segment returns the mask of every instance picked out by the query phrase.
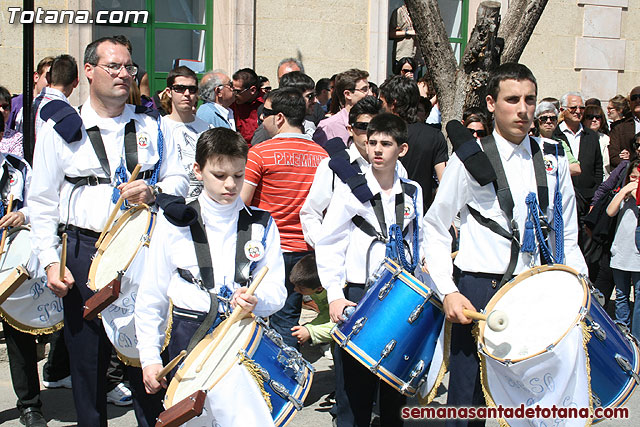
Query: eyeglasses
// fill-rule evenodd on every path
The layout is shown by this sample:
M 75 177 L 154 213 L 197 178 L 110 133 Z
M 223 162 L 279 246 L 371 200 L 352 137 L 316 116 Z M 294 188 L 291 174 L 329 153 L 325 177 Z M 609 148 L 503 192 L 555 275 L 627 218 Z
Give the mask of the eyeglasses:
M 600 115 L 593 115 L 589 114 L 591 115 L 585 115 L 585 119 L 588 120 L 594 120 L 602 121 L 602 116 Z
M 370 86 L 368 85 L 365 86 L 360 88 L 355 88 L 353 91 L 353 92 L 358 91 L 365 94 L 369 93 L 370 89 Z
M 245 92 L 251 88 L 252 87 L 249 87 L 244 89 L 240 89 L 232 88 L 232 89 L 235 95 L 237 96 Z
M 487 136 L 487 132 L 485 130 L 481 129 L 469 129 L 469 131 L 478 138 L 482 138 Z
M 262 90 L 265 92 L 269 92 L 273 89 L 272 88 L 271 86 L 266 86 L 261 88 L 263 89 Z
M 186 85 L 176 84 L 171 86 L 171 89 L 177 93 L 184 93 L 188 90 L 190 94 L 195 94 L 198 90 L 198 86 L 194 85 Z
M 261 116 L 262 120 L 270 116 L 278 114 L 279 113 L 271 109 L 264 107 L 263 108 Z
M 640 100 L 640 94 L 633 94 L 629 96 L 630 101 L 636 101 Z
M 540 116 L 537 120 L 541 123 L 551 122 L 553 123 L 557 122 L 558 118 L 556 115 L 548 115 L 544 116 Z
M 573 106 L 571 107 L 565 107 L 565 109 L 570 111 L 571 113 L 575 113 L 577 110 L 582 111 L 586 110 L 585 109 L 585 106 Z
M 1 108 L 6 111 L 8 111 L 10 108 L 10 104 L 8 103 L 4 103 L 6 104 L 0 104 L 0 108 Z
M 106 65 L 102 64 L 96 64 L 96 67 L 99 67 L 105 71 L 113 78 L 117 77 L 120 73 L 120 71 L 124 68 L 129 76 L 134 77 L 137 73 L 138 67 L 134 65 L 130 65 L 118 64 L 111 63 Z
M 308 100 L 309 101 L 310 101 L 316 97 L 316 93 L 315 92 L 311 92 L 303 96 Z
M 362 131 L 366 131 L 368 127 L 369 122 L 355 122 L 351 125 L 352 127 L 353 128 Z

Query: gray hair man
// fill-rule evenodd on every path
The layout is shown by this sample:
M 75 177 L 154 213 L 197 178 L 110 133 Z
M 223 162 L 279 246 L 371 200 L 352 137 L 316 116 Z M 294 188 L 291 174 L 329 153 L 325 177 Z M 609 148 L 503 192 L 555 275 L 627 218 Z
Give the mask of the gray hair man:
M 196 116 L 214 127 L 222 127 L 236 130 L 235 120 L 233 111 L 230 107 L 235 100 L 235 95 L 230 77 L 223 70 L 215 70 L 208 73 L 203 77 L 199 92 L 200 98 L 205 102 L 197 111 Z

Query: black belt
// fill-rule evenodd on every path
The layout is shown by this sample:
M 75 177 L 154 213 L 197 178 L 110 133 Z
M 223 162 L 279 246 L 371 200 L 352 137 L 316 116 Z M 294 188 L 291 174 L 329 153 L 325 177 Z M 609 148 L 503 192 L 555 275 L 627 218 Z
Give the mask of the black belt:
M 461 275 L 462 274 L 476 278 L 487 279 L 493 279 L 498 280 L 499 283 L 502 279 L 504 274 L 496 273 L 473 272 L 466 271 L 461 271 Z M 512 275 L 508 277 L 507 281 L 509 281 L 516 276 Z
M 365 286 L 365 284 L 356 283 L 348 282 L 347 282 L 346 286 L 349 287 L 355 287 L 364 288 Z
M 70 224 L 66 225 L 60 224 L 58 227 L 58 234 L 62 234 L 63 232 L 68 231 L 84 235 L 85 236 L 97 239 L 99 238 L 101 233 L 88 229 L 83 228 Z
M 70 183 L 79 186 L 87 185 L 92 186 L 96 186 L 100 184 L 111 184 L 111 179 L 109 178 L 93 176 L 73 177 L 65 176 L 65 180 Z M 137 179 L 150 179 L 153 174 L 154 169 L 150 169 L 139 173 Z
M 176 317 L 185 320 L 201 323 L 204 321 L 208 313 L 200 311 L 192 310 L 178 307 L 174 306 L 172 310 L 172 314 Z M 218 315 L 222 321 L 227 317 L 222 313 L 218 313 Z

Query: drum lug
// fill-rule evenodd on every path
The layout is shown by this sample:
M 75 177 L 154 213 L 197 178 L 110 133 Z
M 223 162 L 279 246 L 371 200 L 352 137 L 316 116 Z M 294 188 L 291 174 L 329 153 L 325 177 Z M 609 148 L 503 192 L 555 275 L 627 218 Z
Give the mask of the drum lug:
M 301 386 L 304 386 L 305 380 L 305 361 L 300 353 L 293 347 L 286 346 L 280 350 L 277 356 L 277 361 L 285 367 L 284 372 L 295 378 L 296 382 Z
M 606 339 L 606 333 L 603 328 L 598 324 L 600 323 L 595 322 L 590 314 L 586 314 L 585 318 L 589 324 L 592 330 L 592 333 L 603 343 Z
M 637 373 L 633 371 L 633 367 L 629 361 L 623 356 L 619 354 L 615 354 L 615 359 L 620 366 L 623 370 L 624 371 L 633 378 L 636 383 L 636 384 L 640 384 L 640 377 Z
M 405 394 L 408 389 L 416 378 L 417 378 L 421 375 L 425 368 L 425 364 L 423 360 L 419 360 L 419 361 L 414 367 L 410 373 L 408 382 L 405 382 L 401 388 L 401 394 Z
M 594 407 L 602 407 L 601 399 L 597 396 L 597 395 L 592 389 L 592 399 Z
M 424 306 L 428 301 L 428 299 L 426 299 L 412 311 L 407 321 L 411 324 L 416 320 L 417 320 L 421 313 L 422 313 Z
M 148 247 L 150 242 L 150 235 L 148 234 L 143 234 L 145 235 L 141 236 L 140 240 L 143 245 Z
M 380 290 L 378 295 L 378 299 L 382 301 L 387 295 L 389 293 L 395 282 L 393 278 L 383 286 Z
M 397 341 L 393 339 L 387 343 L 383 350 L 382 350 L 380 359 L 372 366 L 369 368 L 372 373 L 376 374 L 378 370 L 379 366 L 383 359 L 389 356 L 389 355 L 393 350 L 394 349 L 397 342 Z
M 367 317 L 363 316 L 356 321 L 352 327 L 352 329 L 345 339 L 340 345 L 341 348 L 345 348 L 353 335 L 357 335 L 367 321 Z
M 293 397 L 286 388 L 283 384 L 273 380 L 269 381 L 270 387 L 282 398 L 291 402 L 298 411 L 302 410 L 304 404 L 300 400 Z

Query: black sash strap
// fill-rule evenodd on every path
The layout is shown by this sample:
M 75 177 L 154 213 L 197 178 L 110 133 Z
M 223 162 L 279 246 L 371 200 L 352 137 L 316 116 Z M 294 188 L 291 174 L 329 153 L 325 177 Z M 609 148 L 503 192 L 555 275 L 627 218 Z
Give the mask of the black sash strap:
M 235 272 L 234 281 L 245 286 L 251 277 L 251 268 L 252 262 L 245 254 L 245 246 L 252 236 L 252 224 L 258 223 L 262 225 L 266 231 L 270 217 L 269 212 L 255 209 L 248 208 L 240 210 L 237 226 L 236 255 L 235 260 Z
M 2 168 L 3 170 L 3 174 L 1 178 L 0 179 L 0 192 L 5 190 L 4 189 L 8 182 L 10 174 L 9 171 L 8 164 L 7 162 L 3 162 Z
M 202 217 L 200 205 L 197 199 L 188 204 L 198 212 L 198 220 L 190 226 L 191 235 L 195 250 L 196 257 L 202 279 L 200 285 L 208 291 L 210 299 L 210 308 L 205 319 L 198 328 L 192 337 L 187 347 L 188 353 L 202 340 L 210 328 L 214 323 L 217 316 L 218 308 L 218 300 L 216 295 L 212 292 L 215 286 L 213 269 L 209 246 Z
M 369 223 L 362 217 L 357 215 L 352 218 L 353 223 L 366 234 L 379 240 L 386 240 L 388 237 L 388 228 L 386 224 L 380 193 L 376 193 L 370 201 L 375 215 L 378 221 L 382 233 L 377 232 L 374 226 Z M 405 182 L 402 182 L 403 193 L 396 194 L 395 205 L 396 223 L 402 230 L 404 223 L 404 193 L 413 198 L 416 190 L 415 186 Z
M 496 174 L 496 179 L 493 183 L 501 210 L 506 214 L 510 230 L 505 230 L 496 222 L 482 216 L 480 212 L 468 205 L 469 212 L 480 225 L 488 228 L 493 232 L 511 241 L 510 261 L 500 283 L 500 287 L 510 280 L 516 268 L 520 247 L 520 233 L 516 222 L 513 218 L 514 203 L 500 155 L 493 134 L 480 140 L 488 159 Z M 544 213 L 548 206 L 548 190 L 543 155 L 536 141 L 530 139 L 539 203 L 541 209 Z
M 97 126 L 93 126 L 93 127 L 86 129 L 87 134 L 89 138 L 95 153 L 99 159 L 100 165 L 107 177 L 111 177 L 111 173 L 109 163 L 103 141 L 100 134 L 100 130 Z
M 135 121 L 132 119 L 126 124 L 125 129 L 124 143 L 125 147 L 125 158 L 128 171 L 131 173 L 134 169 L 138 161 L 137 144 L 137 139 L 135 127 Z M 111 177 L 110 167 L 103 140 L 100 133 L 100 129 L 96 126 L 86 129 L 87 134 L 94 150 L 99 160 L 101 167 L 107 176 L 107 177 Z

